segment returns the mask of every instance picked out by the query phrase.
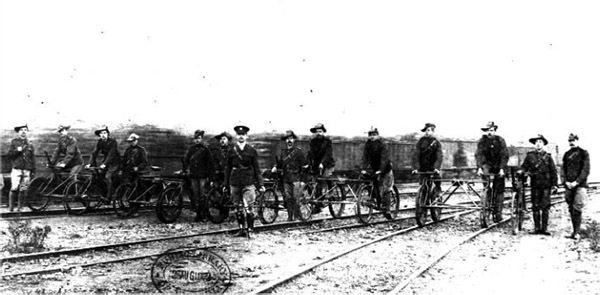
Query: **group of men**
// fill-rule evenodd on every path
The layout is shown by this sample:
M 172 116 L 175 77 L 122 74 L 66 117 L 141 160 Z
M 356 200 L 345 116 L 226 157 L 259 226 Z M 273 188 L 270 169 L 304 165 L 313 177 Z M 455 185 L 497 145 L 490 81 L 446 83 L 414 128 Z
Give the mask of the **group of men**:
M 240 230 L 237 236 L 247 236 L 254 226 L 254 221 L 257 215 L 255 203 L 257 191 L 265 191 L 258 160 L 258 151 L 247 143 L 249 128 L 243 125 L 234 126 L 237 141 L 231 145 L 232 137 L 227 131 L 215 136 L 219 143 L 219 149 L 212 151 L 203 143 L 205 133 L 202 129 L 194 132 L 193 142 L 184 156 L 184 170 L 191 180 L 193 194 L 191 202 L 196 214 L 196 221 L 205 220 L 208 214 L 206 198 L 209 185 L 221 186 L 228 191 L 237 207 L 236 215 Z M 286 144 L 276 157 L 274 166 L 271 171 L 280 173 L 286 207 L 290 222 L 298 216 L 298 199 L 302 183 L 302 174 L 307 170 L 314 175 L 330 177 L 336 168 L 332 142 L 326 135 L 327 129 L 320 123 L 309 129 L 314 136 L 310 141 L 307 154 L 295 144 L 298 137 L 289 129 L 282 138 Z M 549 141 L 541 134 L 529 140 L 536 148 L 527 154 L 520 168 L 529 179 L 533 211 L 534 229 L 531 234 L 549 235 L 548 226 L 551 193 L 558 185 L 557 171 L 551 155 L 543 149 Z M 484 179 L 484 185 L 490 185 L 493 189 L 488 191 L 495 204 L 493 217 L 496 222 L 502 219 L 503 196 L 509 155 L 505 140 L 496 133 L 498 126 L 492 121 L 481 129 L 484 133 L 477 145 L 475 156 L 478 174 Z M 147 157 L 145 149 L 138 145 L 139 136 L 133 133 L 127 139 L 130 145 L 121 158 L 116 140 L 110 138 L 110 132 L 106 126 L 94 132 L 99 138 L 87 167 L 96 166 L 104 170 L 108 188 L 108 196 L 111 196 L 114 177 L 118 171 L 122 171 L 124 181 L 129 181 L 147 166 Z M 589 153 L 578 146 L 578 135 L 570 134 L 568 138 L 570 149 L 563 156 L 562 177 L 566 192 L 565 196 L 571 217 L 573 230 L 569 238 L 578 239 L 587 190 L 587 179 L 590 170 Z M 393 165 L 387 145 L 381 138 L 377 129 L 372 127 L 367 133 L 368 139 L 363 149 L 362 166 L 364 170 L 370 169 L 377 178 L 378 200 L 386 209 L 394 182 Z M 28 129 L 27 124 L 13 128 L 18 135 L 10 143 L 8 157 L 12 162 L 11 179 L 12 183 L 9 198 L 9 211 L 13 210 L 15 196 L 19 196 L 17 202 L 19 211 L 22 206 L 22 195 L 18 190 L 24 191 L 31 176 L 35 171 L 34 148 L 27 138 Z M 413 172 L 433 172 L 435 179 L 441 179 L 441 167 L 443 158 L 442 145 L 435 135 L 436 124 L 428 123 L 421 130 L 423 135 L 417 142 L 412 159 Z M 69 171 L 74 176 L 82 170 L 84 162 L 75 138 L 67 134 L 71 126 L 60 125 L 56 130 L 61 134 L 50 164 Z M 441 181 L 434 181 L 437 193 L 441 193 Z M 100 154 L 105 157 L 98 166 L 97 159 Z M 430 176 L 421 175 L 421 182 Z

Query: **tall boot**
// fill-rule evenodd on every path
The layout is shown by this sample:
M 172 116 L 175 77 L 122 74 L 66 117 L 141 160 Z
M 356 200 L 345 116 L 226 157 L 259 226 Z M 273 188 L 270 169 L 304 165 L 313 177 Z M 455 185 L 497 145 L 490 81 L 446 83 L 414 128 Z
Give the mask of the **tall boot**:
M 236 215 L 238 223 L 239 231 L 234 235 L 237 237 L 245 237 L 247 236 L 247 232 L 245 228 L 245 221 L 242 212 L 237 212 Z
M 21 211 L 22 210 L 23 200 L 25 192 L 23 191 L 17 191 L 17 211 Z
M 540 232 L 540 214 L 539 210 L 534 209 L 533 212 L 534 226 L 534 230 L 529 232 L 531 234 L 539 234 Z
M 547 230 L 548 223 L 549 219 L 549 211 L 548 209 L 544 209 L 542 210 L 541 225 L 541 229 L 540 233 L 544 235 L 551 235 Z
M 288 217 L 288 221 L 294 221 L 295 217 L 295 206 L 290 205 L 287 209 Z
M 246 218 L 248 229 L 248 237 L 254 230 L 254 220 L 255 222 L 254 214 L 252 213 L 248 213 Z
M 573 232 L 570 238 L 579 240 L 580 234 L 580 230 L 582 219 L 582 212 L 574 210 L 572 214 L 571 213 L 571 218 L 573 226 Z
M 8 206 L 8 210 L 11 212 L 15 211 L 14 210 L 14 200 L 16 196 L 18 193 L 18 191 L 12 191 L 12 189 L 9 193 Z

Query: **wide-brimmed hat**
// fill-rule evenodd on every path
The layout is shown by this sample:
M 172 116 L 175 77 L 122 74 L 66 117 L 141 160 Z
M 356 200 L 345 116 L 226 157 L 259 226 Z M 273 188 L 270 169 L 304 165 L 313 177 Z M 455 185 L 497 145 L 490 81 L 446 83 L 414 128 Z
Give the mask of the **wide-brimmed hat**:
M 28 128 L 27 124 L 23 125 L 15 126 L 14 128 L 15 132 L 20 132 L 18 131 L 22 128 L 26 128 L 28 129 Z
M 578 135 L 571 133 L 570 135 L 569 133 L 568 141 L 572 141 L 579 140 L 579 139 Z
M 315 133 L 316 131 L 320 129 L 324 131 L 322 132 L 327 132 L 326 128 L 325 128 L 324 124 L 320 123 L 317 124 L 312 128 L 310 130 L 311 133 Z
M 135 140 L 139 140 L 139 136 L 137 134 L 133 133 L 131 134 L 130 134 L 126 141 L 131 142 Z
M 541 139 L 544 143 L 544 145 L 547 145 L 548 143 L 548 141 L 543 135 L 539 134 L 537 136 L 529 139 L 529 142 L 533 144 L 535 144 L 537 140 Z
M 199 137 L 199 136 L 204 137 L 205 131 L 203 130 L 196 130 L 194 133 L 194 134 L 193 138 L 195 139 Z
M 375 134 L 379 135 L 379 133 L 378 129 L 372 126 L 368 132 L 367 133 L 368 135 Z
M 432 127 L 434 130 L 436 127 L 436 125 L 432 123 L 426 123 L 424 127 L 421 130 L 421 132 L 424 132 L 428 129 L 426 128 Z
M 58 125 L 57 130 L 57 132 L 61 132 L 63 130 L 69 130 L 71 126 L 69 125 Z
M 250 129 L 249 127 L 243 125 L 239 125 L 234 127 L 234 131 L 239 135 L 240 134 L 247 134 Z
M 297 139 L 298 138 L 292 130 L 287 130 L 285 135 L 281 137 L 281 140 L 287 140 L 287 138 L 292 137 L 295 139 Z
M 96 136 L 100 136 L 100 132 L 105 131 L 109 134 L 110 134 L 110 132 L 107 126 L 104 126 L 99 129 L 95 130 L 94 133 Z
M 233 139 L 232 138 L 232 136 L 228 133 L 224 131 L 220 134 L 215 136 L 214 138 L 218 140 L 219 140 L 223 137 L 225 137 L 229 140 Z
M 498 125 L 496 125 L 493 121 L 489 121 L 491 122 L 488 122 L 486 126 L 480 129 L 483 131 L 487 131 L 492 128 L 495 128 L 496 131 L 498 129 Z

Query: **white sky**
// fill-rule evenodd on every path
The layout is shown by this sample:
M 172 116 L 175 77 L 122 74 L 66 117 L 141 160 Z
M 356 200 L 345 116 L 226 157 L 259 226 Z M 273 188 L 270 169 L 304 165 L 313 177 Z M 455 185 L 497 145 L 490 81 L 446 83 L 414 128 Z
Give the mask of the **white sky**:
M 514 144 L 541 133 L 565 150 L 567 134 L 579 132 L 582 145 L 595 156 L 597 112 L 594 103 L 600 95 L 600 19 L 597 1 L 415 1 L 340 0 L 256 1 L 0 1 L 0 128 L 9 129 L 23 121 L 31 127 L 53 127 L 60 123 L 88 126 L 125 124 L 130 122 L 191 131 L 200 128 L 215 134 L 241 123 L 248 125 L 252 132 L 293 130 L 304 135 L 318 122 L 324 123 L 331 135 L 361 136 L 374 124 L 384 136 L 416 132 L 428 121 L 438 124 L 437 134 L 474 139 L 481 135 L 480 128 L 492 119 L 500 126 L 498 133 Z

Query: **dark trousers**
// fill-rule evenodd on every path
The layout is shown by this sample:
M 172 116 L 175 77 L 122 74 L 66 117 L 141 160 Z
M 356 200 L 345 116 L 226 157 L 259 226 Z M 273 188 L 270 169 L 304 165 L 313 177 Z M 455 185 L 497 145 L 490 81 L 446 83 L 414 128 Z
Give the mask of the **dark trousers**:
M 208 215 L 207 210 L 206 202 L 207 192 L 207 185 L 209 182 L 209 178 L 190 178 L 191 183 L 193 195 L 190 200 L 192 207 L 196 212 L 198 216 L 203 217 Z

